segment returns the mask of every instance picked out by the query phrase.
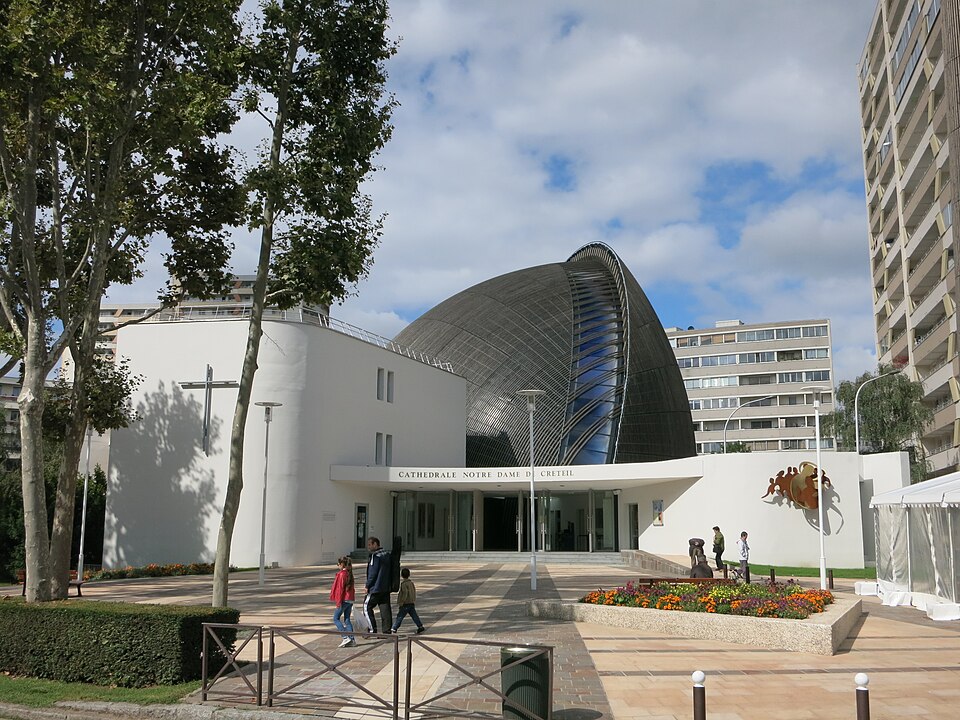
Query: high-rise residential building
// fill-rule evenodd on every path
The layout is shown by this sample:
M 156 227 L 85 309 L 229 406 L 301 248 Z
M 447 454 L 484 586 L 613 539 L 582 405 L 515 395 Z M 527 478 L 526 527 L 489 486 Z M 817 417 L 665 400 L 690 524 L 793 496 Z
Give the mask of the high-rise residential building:
M 814 393 L 811 388 L 821 388 L 821 415 L 833 410 L 833 379 L 830 325 L 828 320 L 814 320 L 746 325 L 739 320 L 717 321 L 713 329 L 693 329 L 666 328 L 667 335 L 676 356 L 685 385 L 694 426 L 697 452 L 703 454 L 723 452 L 723 443 L 743 443 L 751 451 L 799 450 L 816 448 L 815 433 Z M 821 448 L 834 449 L 833 439 L 821 435 Z
M 0 376 L 0 461 L 16 461 L 20 455 L 19 416 L 19 407 L 17 401 L 21 387 L 19 380 L 11 376 Z
M 860 105 L 875 326 L 879 362 L 905 368 L 907 375 L 923 383 L 926 404 L 934 411 L 934 419 L 920 440 L 935 475 L 957 469 L 960 440 L 960 417 L 958 413 L 960 363 L 957 356 L 957 238 L 952 221 L 960 185 L 951 178 L 960 177 L 960 90 L 958 86 L 958 53 L 960 49 L 960 3 L 956 0 L 882 0 L 877 5 L 859 65 Z

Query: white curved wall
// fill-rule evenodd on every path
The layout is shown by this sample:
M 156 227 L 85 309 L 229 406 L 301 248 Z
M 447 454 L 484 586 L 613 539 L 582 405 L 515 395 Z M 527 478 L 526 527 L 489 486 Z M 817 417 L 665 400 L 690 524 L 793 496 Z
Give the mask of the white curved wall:
M 305 324 L 269 321 L 265 324 L 252 400 L 281 402 L 271 425 L 267 507 L 266 560 L 288 566 L 327 562 L 354 547 L 355 503 L 369 504 L 369 533 L 389 536 L 393 502 L 388 491 L 344 486 L 329 481 L 332 464 L 374 465 L 376 432 L 393 435 L 393 464 L 463 465 L 465 449 L 465 382 L 456 376 L 323 327 Z M 178 382 L 203 380 L 206 364 L 214 366 L 214 380 L 238 380 L 247 331 L 245 320 L 137 324 L 120 330 L 117 351 L 144 380 L 133 399 L 142 419 L 129 428 L 112 433 L 104 555 L 105 567 L 213 559 L 227 478 L 230 432 L 237 390 L 213 389 L 211 453 L 207 458 L 201 448 L 204 390 L 181 390 Z M 253 406 L 247 424 L 244 465 L 244 483 L 230 561 L 237 566 L 256 566 L 259 561 L 260 520 L 264 456 L 263 409 Z M 395 373 L 394 403 L 377 399 L 377 368 Z

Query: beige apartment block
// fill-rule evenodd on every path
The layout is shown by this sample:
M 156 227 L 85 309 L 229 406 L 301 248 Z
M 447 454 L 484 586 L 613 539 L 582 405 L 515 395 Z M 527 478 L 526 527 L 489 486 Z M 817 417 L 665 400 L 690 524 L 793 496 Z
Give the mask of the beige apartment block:
M 924 384 L 925 401 L 936 415 L 920 441 L 936 475 L 957 469 L 960 434 L 957 341 L 957 296 L 956 237 L 952 220 L 957 201 L 960 142 L 955 136 L 960 122 L 958 95 L 958 30 L 960 26 L 959 0 L 882 0 L 877 5 L 858 70 L 876 339 L 879 362 L 903 367 L 908 375 Z
M 740 320 L 718 321 L 713 329 L 665 329 L 683 376 L 694 423 L 697 453 L 704 454 L 722 452 L 725 426 L 727 443 L 743 442 L 753 451 L 816 449 L 813 387 L 821 389 L 821 416 L 833 410 L 833 377 L 830 326 L 828 319 L 745 325 Z M 833 439 L 821 436 L 821 448 L 834 449 Z

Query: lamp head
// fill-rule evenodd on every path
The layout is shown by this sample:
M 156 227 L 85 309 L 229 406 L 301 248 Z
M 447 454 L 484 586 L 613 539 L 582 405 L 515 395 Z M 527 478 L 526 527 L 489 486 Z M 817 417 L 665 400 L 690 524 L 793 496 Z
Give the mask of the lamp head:
M 536 400 L 539 396 L 544 395 L 546 391 L 539 389 L 525 389 L 516 391 L 516 394 L 525 397 L 527 400 L 528 408 L 532 410 L 536 405 Z

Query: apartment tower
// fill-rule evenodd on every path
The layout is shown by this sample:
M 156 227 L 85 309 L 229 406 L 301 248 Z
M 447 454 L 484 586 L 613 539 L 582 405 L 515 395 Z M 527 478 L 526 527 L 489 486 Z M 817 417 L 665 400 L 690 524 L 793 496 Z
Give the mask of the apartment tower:
M 957 297 L 956 236 L 952 221 L 960 185 L 952 179 L 960 176 L 960 140 L 956 137 L 960 121 L 957 60 L 960 31 L 958 0 L 881 0 L 876 8 L 858 69 L 870 254 L 878 361 L 903 368 L 910 377 L 923 383 L 926 402 L 936 415 L 920 441 L 935 475 L 957 469 L 960 432 L 957 338 Z

